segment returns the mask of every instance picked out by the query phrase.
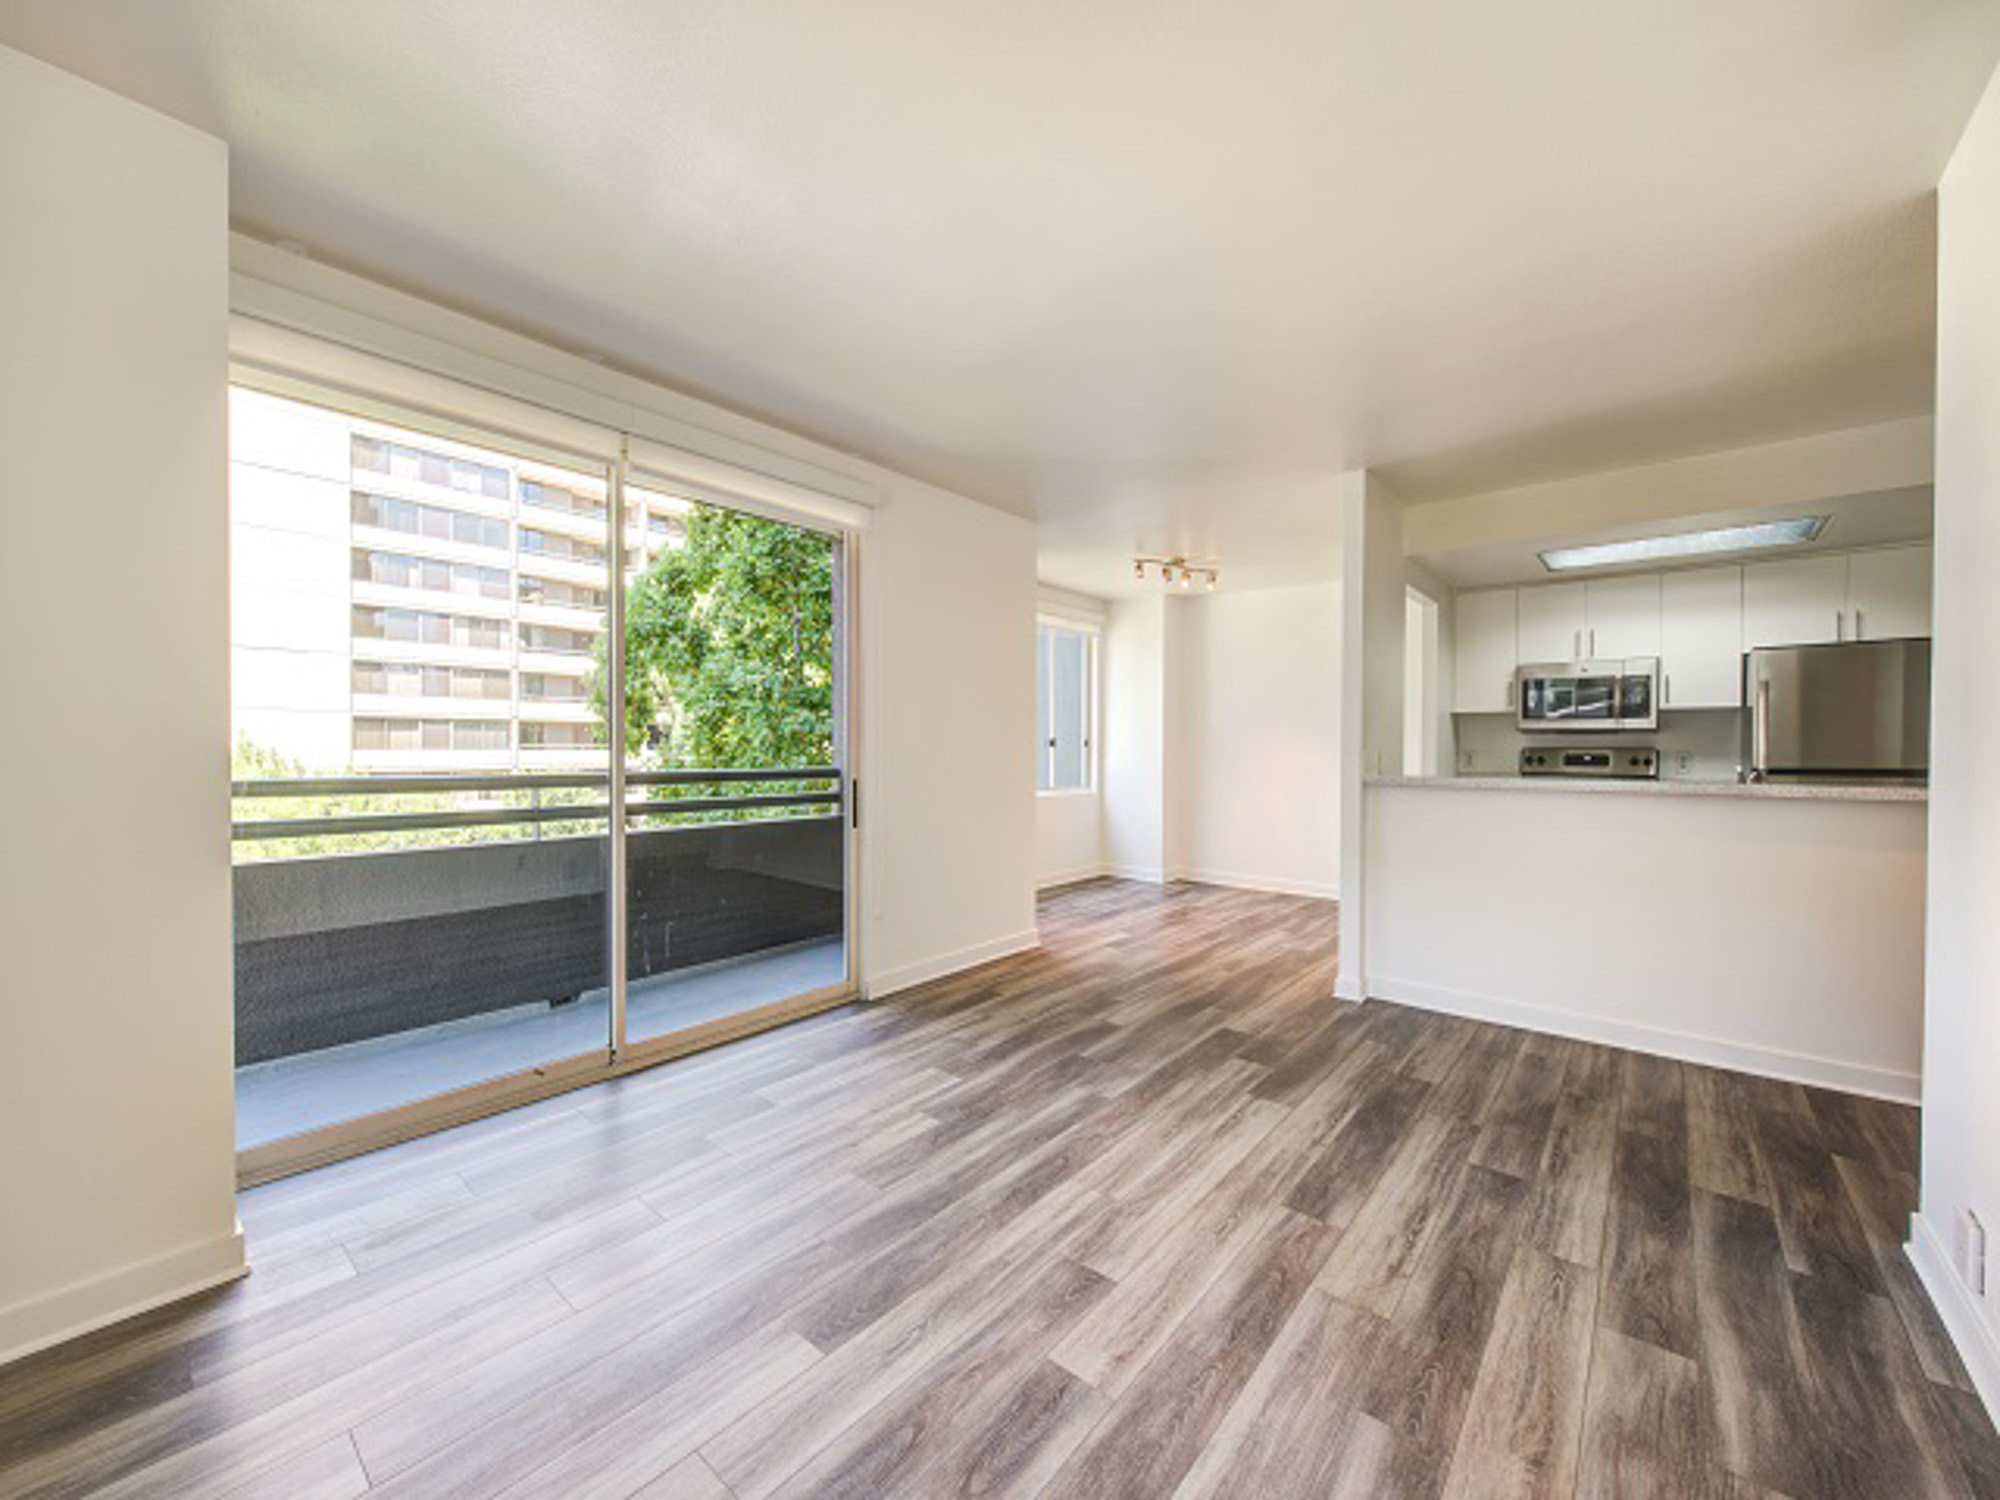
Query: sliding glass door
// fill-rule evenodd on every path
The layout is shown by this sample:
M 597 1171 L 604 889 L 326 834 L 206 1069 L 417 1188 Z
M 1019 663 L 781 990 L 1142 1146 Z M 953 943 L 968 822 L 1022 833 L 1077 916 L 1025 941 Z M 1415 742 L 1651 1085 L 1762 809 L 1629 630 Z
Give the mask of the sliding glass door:
M 842 583 L 846 550 L 839 536 L 693 498 L 663 479 L 639 473 L 625 491 L 634 526 L 667 539 L 630 581 L 624 610 L 626 1034 L 632 1048 L 698 1028 L 740 1029 L 742 1020 L 841 990 L 848 980 Z
M 238 1142 L 246 1179 L 276 1175 L 838 1002 L 850 993 L 843 581 L 851 547 L 841 536 L 737 511 L 657 475 L 628 475 L 615 434 L 585 457 L 474 426 L 267 386 L 232 390 L 231 441 Z

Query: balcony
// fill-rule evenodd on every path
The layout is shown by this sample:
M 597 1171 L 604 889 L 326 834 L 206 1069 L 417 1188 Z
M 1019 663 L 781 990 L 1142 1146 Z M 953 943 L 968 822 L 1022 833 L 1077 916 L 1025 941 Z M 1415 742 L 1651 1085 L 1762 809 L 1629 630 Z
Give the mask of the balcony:
M 250 1148 L 606 1048 L 609 1024 L 604 783 L 601 776 L 556 774 L 239 782 L 235 970 L 238 1147 Z M 845 841 L 840 776 L 827 770 L 639 773 L 626 849 L 627 1038 L 649 1041 L 844 982 Z M 360 839 L 406 841 L 416 847 L 340 849 Z M 418 810 L 375 810 L 395 798 L 429 804 Z M 317 851 L 292 857 L 253 856 L 301 846 Z

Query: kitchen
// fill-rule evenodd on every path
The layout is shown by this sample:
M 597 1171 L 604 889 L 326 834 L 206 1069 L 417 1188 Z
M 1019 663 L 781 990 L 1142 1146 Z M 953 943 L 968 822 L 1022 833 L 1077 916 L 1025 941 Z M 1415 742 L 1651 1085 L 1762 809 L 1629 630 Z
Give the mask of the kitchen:
M 1411 508 L 1408 578 L 1440 605 L 1434 653 L 1410 652 L 1409 699 L 1437 698 L 1436 731 L 1405 738 L 1403 775 L 1372 765 L 1365 792 L 1365 985 L 1377 997 L 1852 1092 L 1915 1102 L 1921 1065 L 1931 566 L 1928 486 L 1914 485 L 1763 509 L 1672 518 L 1600 532 L 1420 553 L 1425 520 Z

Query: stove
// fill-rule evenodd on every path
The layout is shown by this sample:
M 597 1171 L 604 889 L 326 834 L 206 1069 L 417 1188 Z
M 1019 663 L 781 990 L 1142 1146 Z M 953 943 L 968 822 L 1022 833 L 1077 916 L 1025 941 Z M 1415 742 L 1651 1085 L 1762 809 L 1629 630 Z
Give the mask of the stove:
M 1659 753 L 1654 746 L 1635 745 L 1629 746 L 1554 747 L 1533 745 L 1520 752 L 1519 770 L 1522 777 L 1582 777 L 1657 780 L 1659 775 Z

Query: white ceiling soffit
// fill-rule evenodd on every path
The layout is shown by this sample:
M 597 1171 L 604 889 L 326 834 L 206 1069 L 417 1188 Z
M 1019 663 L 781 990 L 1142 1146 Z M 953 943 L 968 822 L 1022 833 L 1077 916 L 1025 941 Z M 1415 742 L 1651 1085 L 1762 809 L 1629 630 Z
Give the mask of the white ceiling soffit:
M 1931 536 L 1933 461 L 1930 421 L 1911 418 L 1413 506 L 1403 516 L 1407 551 L 1452 586 L 1471 587 L 1551 580 L 1538 555 L 1543 548 L 1622 540 L 1811 515 L 1831 517 L 1818 539 L 1787 552 L 1848 548 L 1922 539 Z M 1725 562 L 1725 558 L 1693 559 L 1690 565 Z
M 1929 411 L 1933 310 L 1933 186 L 2000 49 L 2000 6 L 1985 0 L 1686 0 L 1642 6 L 1591 0 L 1320 0 L 971 4 L 916 0 L 744 4 L 739 0 L 341 0 L 6 0 L 0 39 L 228 138 L 234 215 L 249 230 L 932 480 L 1045 523 L 1045 577 L 1107 593 L 1137 550 L 1218 555 L 1238 579 L 1315 573 L 1339 550 L 1288 532 L 1339 470 L 1376 465 L 1413 500 L 1448 496 Z

